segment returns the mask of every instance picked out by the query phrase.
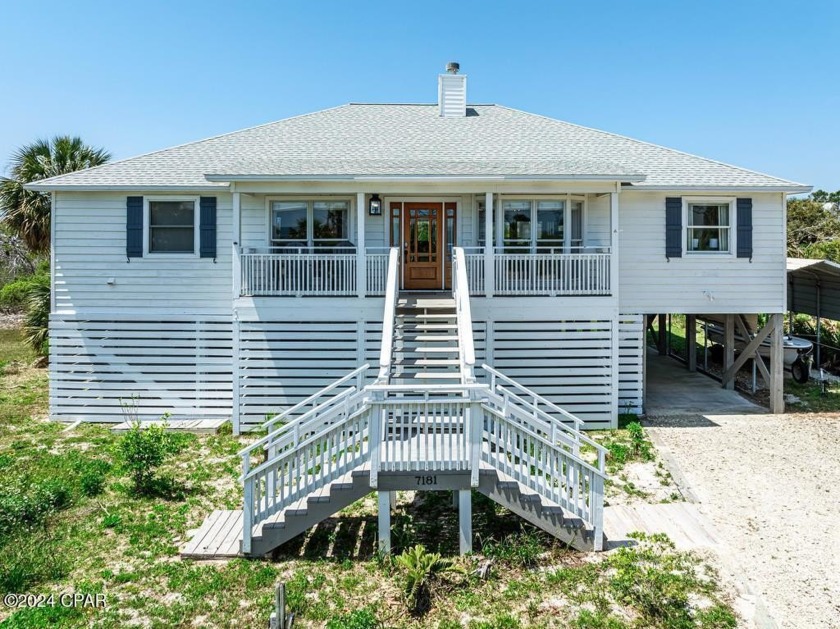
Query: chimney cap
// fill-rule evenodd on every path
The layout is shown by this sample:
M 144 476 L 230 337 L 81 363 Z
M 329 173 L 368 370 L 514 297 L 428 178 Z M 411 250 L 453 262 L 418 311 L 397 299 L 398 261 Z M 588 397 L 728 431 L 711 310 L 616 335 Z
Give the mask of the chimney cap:
M 451 61 L 453 62 L 448 62 L 446 67 L 446 71 L 451 74 L 456 74 L 459 72 L 460 68 L 460 64 L 457 62 Z

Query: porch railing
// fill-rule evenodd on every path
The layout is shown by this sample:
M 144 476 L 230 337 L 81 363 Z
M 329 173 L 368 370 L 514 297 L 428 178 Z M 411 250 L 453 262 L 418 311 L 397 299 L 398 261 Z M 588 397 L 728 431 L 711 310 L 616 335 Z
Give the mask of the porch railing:
M 482 295 L 488 292 L 497 295 L 572 296 L 598 296 L 611 294 L 610 277 L 611 254 L 607 248 L 600 248 L 596 251 L 581 250 L 573 253 L 552 250 L 533 253 L 529 252 L 500 250 L 493 253 L 493 286 L 488 287 L 484 264 L 485 257 L 482 248 L 470 248 L 465 251 L 465 257 L 470 293 L 474 295 Z
M 342 252 L 319 251 L 315 253 L 302 248 L 283 252 L 248 252 L 240 254 L 241 264 L 241 283 L 240 296 L 346 296 L 357 295 L 357 255 L 342 247 Z M 374 249 L 365 252 L 366 276 L 365 294 L 370 295 L 385 295 L 386 281 L 389 254 L 387 249 Z

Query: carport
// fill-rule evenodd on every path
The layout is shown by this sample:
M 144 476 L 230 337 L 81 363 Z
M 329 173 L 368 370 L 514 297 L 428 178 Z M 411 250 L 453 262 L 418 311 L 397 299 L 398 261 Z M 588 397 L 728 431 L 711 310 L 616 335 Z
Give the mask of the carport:
M 821 318 L 840 320 L 840 264 L 831 261 L 818 259 L 787 258 L 788 295 L 788 308 L 792 323 L 794 314 L 801 313 L 816 317 L 815 364 L 818 368 L 821 364 Z
M 659 355 L 655 350 L 648 349 L 646 357 L 646 376 L 645 409 L 646 414 L 653 416 L 696 414 L 710 415 L 755 413 L 765 410 L 744 398 L 737 391 L 724 388 L 716 381 L 698 372 L 680 368 L 672 357 Z

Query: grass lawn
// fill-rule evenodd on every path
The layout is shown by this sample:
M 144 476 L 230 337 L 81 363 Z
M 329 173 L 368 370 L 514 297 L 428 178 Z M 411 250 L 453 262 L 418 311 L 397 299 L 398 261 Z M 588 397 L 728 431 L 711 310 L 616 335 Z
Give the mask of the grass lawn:
M 138 497 L 116 454 L 119 438 L 104 428 L 83 424 L 70 431 L 46 420 L 47 382 L 46 372 L 29 366 L 35 358 L 26 350 L 17 331 L 0 332 L 0 591 L 58 596 L 67 592 L 103 594 L 106 604 L 98 608 L 46 607 L 13 609 L 0 605 L 0 627 L 257 627 L 266 625 L 277 581 L 286 581 L 289 604 L 298 615 L 294 626 L 365 629 L 371 627 L 421 627 L 491 629 L 538 627 L 617 628 L 626 627 L 735 627 L 735 619 L 711 569 L 693 555 L 675 551 L 666 539 L 646 539 L 635 547 L 595 555 L 571 551 L 480 496 L 475 496 L 474 513 L 478 554 L 457 559 L 457 516 L 446 493 L 400 494 L 392 535 L 398 549 L 418 543 L 452 558 L 464 572 L 431 580 L 431 607 L 422 617 L 410 614 L 404 600 L 406 569 L 375 554 L 375 500 L 366 498 L 286 546 L 274 559 L 206 562 L 180 561 L 177 548 L 212 509 L 240 507 L 238 449 L 246 442 L 230 435 L 177 435 L 177 449 L 161 470 L 174 479 L 167 497 Z M 481 579 L 472 572 L 488 560 L 493 562 L 488 579 Z

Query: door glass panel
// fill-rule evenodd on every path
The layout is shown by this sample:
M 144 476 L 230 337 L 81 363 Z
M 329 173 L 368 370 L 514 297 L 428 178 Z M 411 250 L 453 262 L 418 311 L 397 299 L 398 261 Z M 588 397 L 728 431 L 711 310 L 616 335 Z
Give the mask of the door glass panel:
M 437 247 L 437 227 L 438 223 L 436 218 L 433 218 L 430 223 L 430 230 L 429 234 L 430 250 L 433 255 L 432 260 L 436 259 Z

